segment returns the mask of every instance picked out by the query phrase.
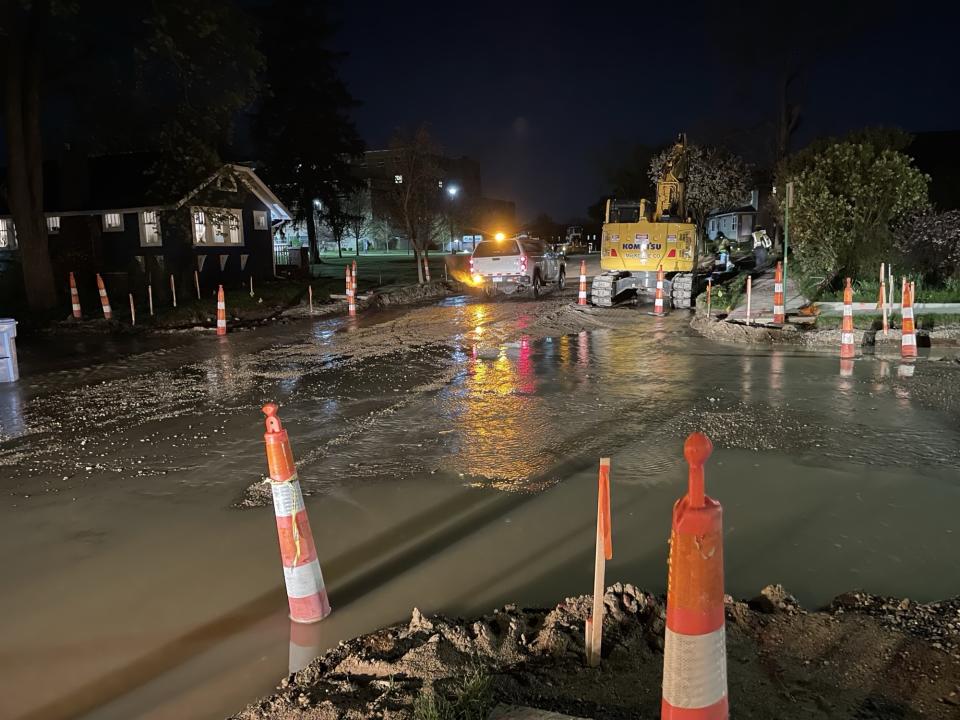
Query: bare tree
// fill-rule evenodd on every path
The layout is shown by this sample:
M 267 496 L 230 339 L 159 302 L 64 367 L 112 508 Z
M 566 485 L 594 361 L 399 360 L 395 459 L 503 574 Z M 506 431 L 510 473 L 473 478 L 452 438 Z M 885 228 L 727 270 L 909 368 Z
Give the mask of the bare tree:
M 346 202 L 349 215 L 348 229 L 355 242 L 355 254 L 359 256 L 361 239 L 365 237 L 370 233 L 373 223 L 369 185 L 365 185 L 352 192 Z
M 425 126 L 421 125 L 415 132 L 398 131 L 391 141 L 393 182 L 387 192 L 388 210 L 396 226 L 403 229 L 414 252 L 420 282 L 424 282 L 421 254 L 428 255 L 428 250 L 434 239 L 435 220 L 441 213 L 441 195 L 439 184 L 442 174 L 438 162 L 439 150 Z

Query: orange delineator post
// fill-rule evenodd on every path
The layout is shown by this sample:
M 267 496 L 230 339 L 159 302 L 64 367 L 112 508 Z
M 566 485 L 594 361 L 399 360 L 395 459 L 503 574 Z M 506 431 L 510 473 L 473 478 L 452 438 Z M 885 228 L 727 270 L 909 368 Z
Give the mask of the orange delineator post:
M 277 405 L 268 402 L 262 409 L 265 415 L 266 432 L 264 436 L 282 562 L 291 620 L 301 623 L 312 623 L 324 619 L 331 611 L 297 474 L 288 435 L 277 415 Z
M 774 295 L 773 303 L 774 307 L 773 312 L 773 322 L 777 324 L 785 324 L 785 318 L 784 289 L 782 271 L 782 262 L 778 261 L 775 270 Z
M 217 295 L 217 335 L 222 336 L 227 334 L 225 300 L 224 291 L 222 285 L 219 285 Z
M 663 288 L 664 282 L 664 274 L 662 266 L 657 269 L 656 289 L 654 309 L 653 315 L 660 316 L 665 315 L 664 308 Z
M 685 441 L 684 454 L 689 466 L 688 493 L 674 505 L 670 544 L 661 719 L 666 720 L 726 720 L 729 716 L 726 669 L 722 526 L 722 508 L 718 502 L 705 495 L 703 466 L 712 452 L 712 443 L 704 433 L 693 433 Z
M 605 561 L 612 559 L 612 543 L 609 476 L 610 468 L 610 458 L 601 458 L 599 471 L 597 524 L 595 550 L 595 571 L 592 615 L 587 621 L 585 634 L 587 663 L 592 667 L 599 666 L 601 658 L 602 634 L 604 610 L 605 578 Z
M 851 278 L 847 277 L 845 281 L 843 315 L 841 333 L 841 342 L 840 355 L 841 359 L 851 359 L 855 357 L 853 316 L 853 310 L 852 306 L 853 298 Z
M 579 280 L 578 305 L 587 305 L 587 289 L 586 266 L 586 261 L 581 259 Z
M 914 320 L 913 302 L 914 296 L 914 287 L 913 283 L 908 284 L 905 277 L 902 285 L 901 310 L 902 317 L 901 328 L 901 356 L 904 358 L 913 358 L 917 356 L 917 350 Z
M 108 320 L 112 319 L 112 311 L 106 289 L 102 279 L 98 272 L 96 275 L 96 280 L 101 302 L 104 318 Z
M 349 316 L 354 317 L 356 314 L 356 305 L 354 291 L 350 265 L 346 265 L 346 272 L 345 276 L 346 280 L 346 293 L 348 301 L 348 308 Z
M 76 319 L 82 319 L 82 311 L 79 297 L 74 275 L 74 272 L 69 272 L 69 282 L 72 307 L 72 316 Z
M 430 270 L 429 267 L 428 256 L 425 251 L 423 254 L 423 265 L 425 281 L 428 283 L 431 282 Z

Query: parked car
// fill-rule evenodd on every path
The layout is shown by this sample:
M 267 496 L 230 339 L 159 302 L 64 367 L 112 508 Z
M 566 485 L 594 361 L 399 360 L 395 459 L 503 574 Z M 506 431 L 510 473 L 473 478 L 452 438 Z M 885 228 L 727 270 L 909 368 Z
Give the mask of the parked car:
M 485 240 L 477 245 L 470 258 L 470 272 L 473 283 L 484 288 L 488 294 L 502 293 L 509 294 L 530 290 L 534 297 L 539 297 L 541 290 L 550 283 L 556 283 L 559 290 L 564 289 L 566 273 L 564 257 L 548 248 L 543 240 L 524 237 Z

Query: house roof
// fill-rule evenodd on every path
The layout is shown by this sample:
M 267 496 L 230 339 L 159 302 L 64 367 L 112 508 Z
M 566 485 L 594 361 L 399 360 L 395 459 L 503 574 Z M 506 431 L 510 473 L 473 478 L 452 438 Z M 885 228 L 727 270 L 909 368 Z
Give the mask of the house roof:
M 738 207 L 721 208 L 712 211 L 708 214 L 707 218 L 714 218 L 729 214 L 752 213 L 756 214 L 758 211 L 753 205 L 745 205 Z
M 256 174 L 252 168 L 236 164 L 226 164 L 183 198 L 167 196 L 158 189 L 152 171 L 158 156 L 151 153 L 126 153 L 122 154 L 67 159 L 57 162 L 44 162 L 44 210 L 47 215 L 68 214 L 91 214 L 109 211 L 138 210 L 148 208 L 179 208 L 229 170 L 246 188 L 271 209 L 271 216 L 278 220 L 289 220 L 292 216 L 286 207 Z M 10 215 L 5 202 L 0 201 L 0 215 Z

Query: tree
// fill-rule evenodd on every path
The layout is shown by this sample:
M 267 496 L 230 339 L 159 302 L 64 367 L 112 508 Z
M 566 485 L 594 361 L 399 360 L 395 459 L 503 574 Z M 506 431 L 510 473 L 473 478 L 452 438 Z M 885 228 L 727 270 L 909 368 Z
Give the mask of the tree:
M 355 246 L 355 254 L 359 256 L 361 240 L 366 237 L 371 230 L 373 222 L 369 187 L 364 185 L 353 192 L 347 199 L 347 207 L 349 215 L 348 229 L 354 240 Z
M 420 258 L 421 253 L 428 254 L 428 249 L 432 243 L 437 217 L 441 215 L 441 191 L 438 184 L 442 174 L 438 162 L 439 150 L 425 126 L 421 126 L 413 132 L 398 131 L 391 140 L 391 166 L 394 179 L 387 192 L 388 210 L 396 226 L 403 229 L 414 252 L 420 283 L 424 280 L 422 265 Z
M 715 209 L 746 204 L 751 184 L 751 168 L 739 157 L 721 148 L 707 147 L 689 143 L 686 147 L 684 179 L 686 209 L 699 229 L 704 229 L 708 212 Z M 650 163 L 649 178 L 654 184 L 660 179 L 671 151 L 667 149 L 654 156 Z
M 254 45 L 255 30 L 248 16 L 231 0 L 209 0 L 199 5 L 191 0 L 132 0 L 122 4 L 88 3 L 80 13 L 79 4 L 49 0 L 0 0 L 0 19 L 2 23 L 5 136 L 8 159 L 7 195 L 17 231 L 28 303 L 34 311 L 50 310 L 58 303 L 43 213 L 43 150 L 46 137 L 62 141 L 80 140 L 93 151 L 143 150 L 155 152 L 154 183 L 169 198 L 194 187 L 220 164 L 219 149 L 228 142 L 234 114 L 254 98 L 260 56 Z M 56 106 L 56 116 L 44 114 L 45 107 Z
M 343 210 L 344 200 L 356 187 L 357 183 L 349 162 L 365 150 L 348 113 L 357 105 L 338 75 L 337 64 L 343 56 L 329 48 L 335 27 L 327 16 L 326 4 L 308 0 L 263 4 L 261 48 L 266 58 L 265 96 L 256 114 L 255 131 L 265 162 L 264 175 L 291 208 L 297 221 L 306 222 L 311 251 L 315 260 L 319 255 L 316 226 L 312 221 L 314 200 L 320 200 L 327 216 L 340 223 L 336 213 Z
M 785 181 L 794 182 L 794 205 L 790 211 L 790 241 L 799 265 L 808 275 L 822 277 L 824 287 L 843 275 L 855 276 L 859 271 L 874 267 L 888 254 L 892 244 L 891 227 L 900 219 L 927 206 L 927 186 L 930 179 L 914 167 L 909 156 L 876 142 L 839 142 L 787 164 L 792 172 L 782 172 L 778 178 L 778 197 L 782 197 Z
M 940 283 L 952 280 L 960 280 L 960 210 L 937 212 L 927 210 L 910 214 L 901 219 L 894 227 L 895 246 L 905 266 L 921 274 L 927 282 Z
M 331 200 L 323 204 L 320 214 L 320 218 L 329 233 L 331 238 L 337 245 L 338 257 L 343 258 L 342 241 L 351 222 L 352 217 L 346 204 L 346 199 L 335 195 Z M 319 257 L 319 247 L 317 253 L 315 257 Z M 315 231 L 315 239 L 317 235 Z

